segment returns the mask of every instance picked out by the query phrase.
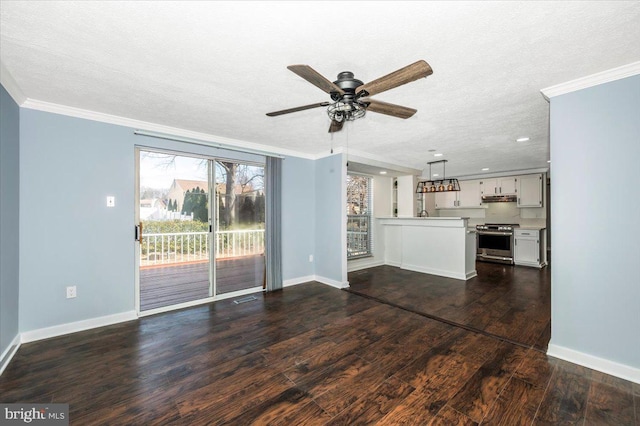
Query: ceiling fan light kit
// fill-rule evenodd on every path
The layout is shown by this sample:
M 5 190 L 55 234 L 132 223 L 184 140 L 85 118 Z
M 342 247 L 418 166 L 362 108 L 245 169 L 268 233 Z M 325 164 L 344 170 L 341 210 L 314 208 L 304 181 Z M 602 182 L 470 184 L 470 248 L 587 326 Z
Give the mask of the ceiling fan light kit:
M 433 164 L 442 163 L 443 167 L 443 179 L 419 181 L 416 188 L 416 193 L 448 192 L 456 191 L 460 191 L 460 187 L 458 179 L 454 178 L 446 178 L 445 164 L 449 160 L 440 160 L 427 163 L 429 166 L 429 177 L 431 177 L 431 165 Z
M 329 133 L 340 131 L 346 121 L 352 121 L 364 117 L 367 111 L 379 113 L 405 119 L 414 115 L 418 111 L 415 109 L 378 101 L 368 97 L 428 76 L 433 73 L 432 69 L 426 61 L 420 59 L 419 61 L 365 84 L 360 80 L 356 79 L 351 71 L 346 71 L 339 73 L 336 81 L 332 82 L 327 79 L 308 65 L 289 65 L 288 69 L 330 95 L 332 102 L 324 102 L 267 113 L 266 115 L 271 117 L 319 107 L 327 107 L 327 113 L 331 121 Z

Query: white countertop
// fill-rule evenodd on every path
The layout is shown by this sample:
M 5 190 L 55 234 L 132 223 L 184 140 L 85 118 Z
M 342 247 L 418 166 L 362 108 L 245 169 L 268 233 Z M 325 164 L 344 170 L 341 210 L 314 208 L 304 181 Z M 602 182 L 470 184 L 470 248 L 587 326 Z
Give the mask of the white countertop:
M 542 226 L 528 225 L 524 226 L 522 225 L 514 229 L 527 230 L 534 230 L 538 231 L 541 230 L 546 229 L 546 226 Z
M 417 220 L 421 221 L 428 220 L 455 220 L 470 219 L 467 217 L 376 217 L 376 219 L 383 219 L 404 220 Z
M 466 229 L 467 227 L 468 218 L 464 217 L 379 217 L 375 219 L 381 225 L 387 226 L 408 227 L 451 228 Z

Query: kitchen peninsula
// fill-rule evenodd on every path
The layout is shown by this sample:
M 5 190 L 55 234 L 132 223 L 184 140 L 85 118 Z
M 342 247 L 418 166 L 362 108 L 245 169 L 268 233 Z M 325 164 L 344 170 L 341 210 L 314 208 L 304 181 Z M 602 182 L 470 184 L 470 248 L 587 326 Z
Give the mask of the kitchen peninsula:
M 430 218 L 394 217 L 376 219 L 384 231 L 384 262 L 388 265 L 414 271 L 458 279 L 466 280 L 477 275 L 475 267 L 476 247 L 476 230 L 468 228 L 468 218 L 458 217 L 438 217 Z

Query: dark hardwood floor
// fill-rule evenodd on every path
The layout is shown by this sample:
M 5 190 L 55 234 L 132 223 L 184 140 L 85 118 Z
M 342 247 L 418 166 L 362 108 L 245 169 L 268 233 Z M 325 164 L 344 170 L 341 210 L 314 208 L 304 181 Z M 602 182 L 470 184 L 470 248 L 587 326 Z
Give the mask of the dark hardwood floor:
M 550 266 L 542 269 L 482 262 L 476 262 L 478 276 L 466 281 L 409 271 L 389 266 L 382 266 L 349 273 L 350 291 L 382 302 L 475 331 L 546 351 L 550 336 Z
M 317 283 L 307 283 L 268 294 L 256 294 L 257 300 L 239 304 L 227 300 L 23 345 L 0 379 L 1 402 L 69 403 L 71 425 L 145 425 L 276 424 L 281 425 L 346 424 L 585 424 L 638 425 L 640 418 L 640 386 L 547 356 L 539 350 L 478 333 L 361 296 Z

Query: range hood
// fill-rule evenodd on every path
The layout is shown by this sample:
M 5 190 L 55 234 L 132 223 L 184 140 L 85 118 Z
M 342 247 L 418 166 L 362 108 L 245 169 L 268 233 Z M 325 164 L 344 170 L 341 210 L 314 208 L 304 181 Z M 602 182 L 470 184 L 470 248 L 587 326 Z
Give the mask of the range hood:
M 487 196 L 482 196 L 482 202 L 485 203 L 506 202 L 516 202 L 517 200 L 517 196 L 515 195 L 485 195 Z

